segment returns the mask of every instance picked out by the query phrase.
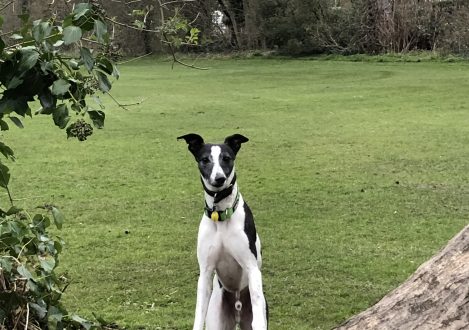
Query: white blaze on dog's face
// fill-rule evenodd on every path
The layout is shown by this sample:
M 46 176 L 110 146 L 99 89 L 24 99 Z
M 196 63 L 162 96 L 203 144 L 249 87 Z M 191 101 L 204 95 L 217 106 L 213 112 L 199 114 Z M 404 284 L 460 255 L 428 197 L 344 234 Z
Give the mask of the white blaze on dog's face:
M 217 145 L 207 144 L 202 148 L 196 158 L 203 182 L 209 188 L 216 190 L 223 189 L 228 185 L 229 185 L 234 174 L 234 165 L 235 155 L 231 148 L 225 145 Z

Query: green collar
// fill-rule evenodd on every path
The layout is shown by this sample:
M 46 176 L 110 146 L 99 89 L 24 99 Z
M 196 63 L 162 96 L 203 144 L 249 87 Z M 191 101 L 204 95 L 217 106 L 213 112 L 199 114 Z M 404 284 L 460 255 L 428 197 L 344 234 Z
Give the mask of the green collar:
M 230 219 L 233 214 L 238 206 L 240 194 L 238 192 L 232 207 L 228 208 L 223 211 L 218 211 L 214 209 L 210 209 L 206 204 L 205 208 L 205 214 L 215 222 L 222 221 L 224 221 Z

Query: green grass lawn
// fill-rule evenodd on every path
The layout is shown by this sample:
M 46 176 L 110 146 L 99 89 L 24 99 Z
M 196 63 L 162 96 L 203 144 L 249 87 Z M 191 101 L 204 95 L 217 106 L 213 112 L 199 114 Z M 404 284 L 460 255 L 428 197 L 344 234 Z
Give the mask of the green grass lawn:
M 20 206 L 31 207 L 51 201 L 65 212 L 66 222 L 60 234 L 68 244 L 62 256 L 59 271 L 66 271 L 73 280 L 63 299 L 69 310 L 91 318 L 93 312 L 130 329 L 190 329 L 193 317 L 198 271 L 195 249 L 198 224 L 203 208 L 203 194 L 195 164 L 184 143 L 175 139 L 180 135 L 195 131 L 214 143 L 236 132 L 251 138 L 238 154 L 237 167 L 239 188 L 253 210 L 263 245 L 265 293 L 271 308 L 271 329 L 328 329 L 369 306 L 402 281 L 468 223 L 469 203 L 469 65 L 462 63 L 378 63 L 293 60 L 202 60 L 199 65 L 211 67 L 208 71 L 190 70 L 151 58 L 121 66 L 122 76 L 113 89 L 113 95 L 124 104 L 146 99 L 128 111 L 117 108 L 108 98 L 105 129 L 97 131 L 86 143 L 65 139 L 65 132 L 53 127 L 50 117 L 25 119 L 26 130 L 13 129 L 4 134 L 5 142 L 15 149 L 17 160 L 12 166 L 12 191 Z

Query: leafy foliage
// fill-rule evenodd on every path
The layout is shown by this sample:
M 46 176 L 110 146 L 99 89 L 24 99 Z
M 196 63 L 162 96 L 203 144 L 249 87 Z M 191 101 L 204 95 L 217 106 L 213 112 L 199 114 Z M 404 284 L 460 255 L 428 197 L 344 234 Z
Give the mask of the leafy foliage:
M 78 3 L 72 13 L 60 21 L 53 19 L 41 19 L 30 22 L 28 15 L 21 15 L 22 27 L 9 37 L 14 41 L 10 46 L 2 39 L 6 34 L 0 35 L 0 131 L 9 130 L 7 118 L 18 127 L 23 128 L 22 117 L 32 116 L 30 102 L 39 101 L 41 107 L 35 114 L 51 115 L 55 125 L 62 129 L 67 128 L 67 135 L 83 141 L 93 132 L 92 127 L 84 120 L 85 114 L 97 128 L 103 128 L 105 117 L 97 92 L 109 93 L 112 85 L 112 77 L 116 79 L 120 76 L 117 68 L 105 51 L 109 38 L 102 11 L 97 5 L 90 3 Z M 58 230 L 62 228 L 64 217 L 57 207 L 50 205 L 40 207 L 43 211 L 33 215 L 15 206 L 9 189 L 10 173 L 8 166 L 0 161 L 0 187 L 7 191 L 11 205 L 8 210 L 0 209 L 0 329 L 24 328 L 29 329 L 81 329 L 104 328 L 104 320 L 94 323 L 68 312 L 59 300 L 69 283 L 68 278 L 55 272 L 64 243 L 60 237 L 50 234 L 49 230 L 52 222 Z M 1 141 L 0 152 L 6 159 L 15 160 L 13 150 Z M 86 97 L 92 96 L 97 100 L 100 110 L 93 109 L 88 105 Z M 101 45 L 102 49 L 90 49 L 83 44 L 86 39 Z M 68 124 L 74 115 L 79 117 L 74 123 Z M 0 17 L 0 26 L 4 20 Z
M 94 95 L 98 92 L 108 93 L 111 88 L 111 77 L 116 79 L 120 76 L 117 68 L 105 51 L 106 47 L 101 50 L 88 48 L 85 44 L 93 41 L 103 45 L 109 41 L 109 37 L 102 11 L 96 5 L 88 3 L 78 3 L 72 13 L 59 22 L 53 19 L 44 20 L 40 19 L 30 23 L 28 15 L 23 15 L 23 28 L 11 36 L 18 42 L 7 47 L 2 39 L 0 43 L 1 48 L 0 85 L 3 90 L 0 102 L 0 126 L 2 130 L 8 129 L 8 125 L 4 119 L 9 118 L 16 126 L 23 127 L 20 118 L 32 114 L 29 103 L 38 99 L 42 107 L 35 112 L 38 114 L 51 115 L 55 124 L 62 129 L 67 127 L 73 115 L 89 115 L 92 122 L 99 128 L 103 127 L 104 116 L 100 116 L 102 120 L 96 121 L 96 110 L 91 108 L 86 99 L 87 96 Z M 78 50 L 75 54 L 72 49 Z

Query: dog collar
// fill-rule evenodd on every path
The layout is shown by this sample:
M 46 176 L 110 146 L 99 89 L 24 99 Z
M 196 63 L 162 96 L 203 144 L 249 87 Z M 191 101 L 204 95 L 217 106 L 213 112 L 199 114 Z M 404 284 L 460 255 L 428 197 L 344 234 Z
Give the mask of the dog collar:
M 211 209 L 209 208 L 207 204 L 206 203 L 205 210 L 205 214 L 215 222 L 228 220 L 232 216 L 236 209 L 238 205 L 239 201 L 239 196 L 240 196 L 239 192 L 238 192 L 232 207 L 228 208 L 223 211 L 219 211 L 215 210 L 215 206 Z
M 225 189 L 221 191 L 212 191 L 207 188 L 201 177 L 202 184 L 204 188 L 205 191 L 209 196 L 214 197 L 214 203 L 218 203 L 219 202 L 230 195 L 231 195 L 233 189 L 236 182 L 236 174 L 235 174 L 232 179 L 229 186 Z

